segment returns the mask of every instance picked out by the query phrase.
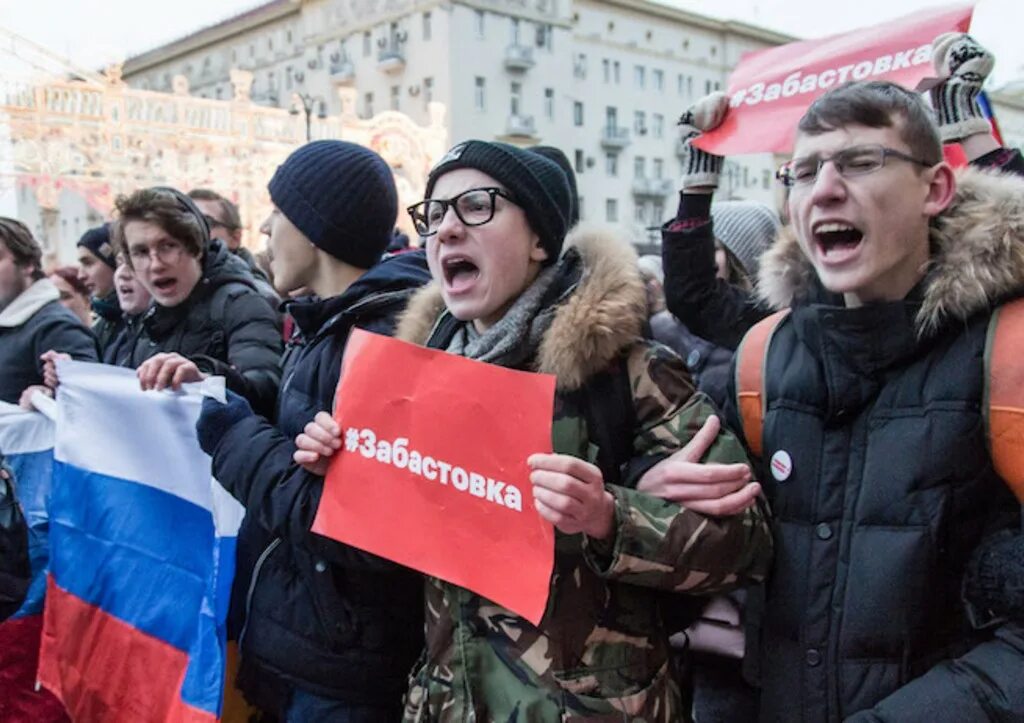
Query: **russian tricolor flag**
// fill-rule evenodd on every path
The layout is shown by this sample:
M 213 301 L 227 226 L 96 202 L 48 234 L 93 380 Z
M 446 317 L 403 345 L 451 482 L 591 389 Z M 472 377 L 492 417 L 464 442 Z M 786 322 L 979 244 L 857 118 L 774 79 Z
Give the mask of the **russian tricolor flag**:
M 0 721 L 53 721 L 64 720 L 62 705 L 47 692 L 36 689 L 36 677 L 49 549 L 47 505 L 51 483 L 55 427 L 52 419 L 37 412 L 27 412 L 14 405 L 0 402 L 0 448 L 15 474 L 17 496 L 29 527 L 28 543 L 31 562 L 32 580 L 24 603 L 9 619 L 0 623 Z
M 183 393 L 140 391 L 134 371 L 96 364 L 61 362 L 54 466 L 50 504 L 50 562 L 38 680 L 62 700 L 74 720 L 89 721 L 215 721 L 220 716 L 225 678 L 225 623 L 235 556 L 235 537 L 244 510 L 211 477 L 210 460 L 200 449 L 194 433 L 205 385 L 187 385 Z

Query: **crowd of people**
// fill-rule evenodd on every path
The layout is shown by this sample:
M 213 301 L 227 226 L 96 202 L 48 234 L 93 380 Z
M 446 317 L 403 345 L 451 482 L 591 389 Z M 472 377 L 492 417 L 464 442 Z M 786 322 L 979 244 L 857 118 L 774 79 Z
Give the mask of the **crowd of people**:
M 474 140 L 457 143 L 430 171 L 423 200 L 407 209 L 422 249 L 407 250 L 394 230 L 399 201 L 390 167 L 370 149 L 342 141 L 313 141 L 291 153 L 267 184 L 273 209 L 262 225 L 267 253 L 254 256 L 240 244 L 242 223 L 233 203 L 211 190 L 142 189 L 118 199 L 113 223 L 88 231 L 78 243 L 78 268 L 43 272 L 40 247 L 23 223 L 0 218 L 0 399 L 27 407 L 59 386 L 56 360 L 69 358 L 134 368 L 143 389 L 163 390 L 216 375 L 226 378 L 227 402 L 206 399 L 195 431 L 219 482 L 245 507 L 228 628 L 242 655 L 236 685 L 265 720 L 296 721 L 957 721 L 1024 721 L 1024 533 L 1020 504 L 996 466 L 988 416 L 989 347 L 999 310 L 1024 294 L 1024 157 L 997 144 L 976 100 L 994 59 L 966 34 L 936 38 L 933 61 L 943 81 L 923 96 L 886 81 L 850 82 L 821 95 L 799 120 L 792 158 L 778 172 L 786 196 L 781 214 L 765 204 L 713 200 L 724 160 L 688 143 L 722 123 L 730 108 L 724 93 L 705 97 L 679 119 L 687 151 L 677 213 L 662 228 L 662 257 L 637 257 L 624 230 L 580 221 L 573 170 L 561 151 Z M 341 445 L 334 398 L 348 335 L 357 327 L 500 367 L 548 373 L 556 378 L 553 451 L 526 459 L 535 512 L 557 530 L 549 602 L 539 625 L 475 593 L 311 532 L 328 464 Z M 0 613 L 14 609 L 27 572 L 17 528 L 16 486 L 4 471 L 0 490 Z M 971 165 L 955 171 L 944 159 L 943 143 L 961 145 Z M 754 390 L 741 379 L 743 355 L 753 354 Z

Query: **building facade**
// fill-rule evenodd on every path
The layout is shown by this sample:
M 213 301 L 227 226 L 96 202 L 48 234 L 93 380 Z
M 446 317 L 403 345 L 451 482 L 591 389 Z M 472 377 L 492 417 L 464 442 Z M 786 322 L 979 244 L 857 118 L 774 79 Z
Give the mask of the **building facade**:
M 401 111 L 420 124 L 428 121 L 428 104 L 436 101 L 447 107 L 447 125 L 451 142 L 472 138 L 496 139 L 521 145 L 549 144 L 564 150 L 577 172 L 583 219 L 618 222 L 632 228 L 638 241 L 657 237 L 651 230 L 672 214 L 681 161 L 675 125 L 680 112 L 706 93 L 722 88 L 742 53 L 793 40 L 783 35 L 739 23 L 718 21 L 644 0 L 272 0 L 254 9 L 126 61 L 124 80 L 139 89 L 170 90 L 175 75 L 185 75 L 193 94 L 214 98 L 230 97 L 230 69 L 241 68 L 254 73 L 252 96 L 257 102 L 314 115 L 339 112 L 339 86 L 354 89 L 358 114 L 366 118 L 385 110 Z M 773 157 L 765 154 L 728 159 L 719 196 L 774 201 Z

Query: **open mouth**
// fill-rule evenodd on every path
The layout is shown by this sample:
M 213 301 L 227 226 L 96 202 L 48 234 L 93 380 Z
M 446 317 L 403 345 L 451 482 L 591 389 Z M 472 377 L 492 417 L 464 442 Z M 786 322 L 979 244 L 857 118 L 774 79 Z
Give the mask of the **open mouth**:
M 467 290 L 479 276 L 480 272 L 479 267 L 465 256 L 449 256 L 442 261 L 442 269 L 445 283 L 449 290 L 455 293 Z
M 814 227 L 813 232 L 814 239 L 823 257 L 827 260 L 831 258 L 839 259 L 848 255 L 855 251 L 863 241 L 864 233 L 852 225 L 840 222 L 828 222 L 818 224 Z
M 176 284 L 176 280 L 172 278 L 159 278 L 154 280 L 153 285 L 158 290 L 165 293 L 173 290 Z

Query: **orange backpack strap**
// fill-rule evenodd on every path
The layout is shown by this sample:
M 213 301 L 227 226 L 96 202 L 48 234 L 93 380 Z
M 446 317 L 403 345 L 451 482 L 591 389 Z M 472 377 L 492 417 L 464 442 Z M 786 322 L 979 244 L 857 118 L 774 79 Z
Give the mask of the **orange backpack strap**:
M 761 457 L 763 452 L 763 425 L 766 408 L 764 385 L 765 365 L 771 338 L 782 321 L 790 312 L 786 309 L 775 313 L 761 320 L 750 329 L 744 337 L 737 351 L 736 368 L 736 386 L 738 410 L 743 433 L 748 447 L 756 456 Z
M 994 468 L 1022 503 L 1024 503 L 1024 299 L 1017 299 L 996 309 L 989 322 L 984 358 L 985 368 L 985 411 L 989 445 Z

